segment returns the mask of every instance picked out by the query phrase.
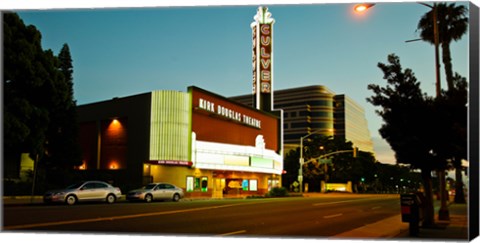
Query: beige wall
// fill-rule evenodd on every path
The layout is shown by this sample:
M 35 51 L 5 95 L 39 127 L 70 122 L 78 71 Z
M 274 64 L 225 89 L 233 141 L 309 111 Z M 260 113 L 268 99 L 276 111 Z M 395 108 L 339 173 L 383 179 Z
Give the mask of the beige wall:
M 150 165 L 144 164 L 144 175 L 149 175 L 153 177 L 153 182 L 166 182 L 171 183 L 186 190 L 186 181 L 187 176 L 200 177 L 208 177 L 208 189 L 207 193 L 203 193 L 204 196 L 211 196 L 214 188 L 214 183 L 213 178 L 238 179 L 257 180 L 257 192 L 249 191 L 240 191 L 239 193 L 243 195 L 254 195 L 252 194 L 262 195 L 268 192 L 268 180 L 273 178 L 279 180 L 281 186 L 281 175 L 276 175 L 250 172 L 230 171 L 221 171 L 203 170 L 195 168 L 191 168 L 182 166 Z M 200 192 L 194 194 L 195 196 L 199 196 L 203 194 Z M 188 197 L 191 194 L 187 194 Z

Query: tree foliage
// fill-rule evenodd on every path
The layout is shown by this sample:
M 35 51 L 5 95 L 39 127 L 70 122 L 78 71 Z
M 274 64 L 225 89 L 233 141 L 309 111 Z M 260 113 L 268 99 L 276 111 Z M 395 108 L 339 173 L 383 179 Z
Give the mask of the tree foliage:
M 468 19 L 467 15 L 468 11 L 466 7 L 462 5 L 458 6 L 454 3 L 439 3 L 434 6 L 437 12 L 438 30 L 439 42 L 442 48 L 442 60 L 444 64 L 448 89 L 452 90 L 454 85 L 453 82 L 454 77 L 453 72 L 450 45 L 451 42 L 460 40 L 467 31 L 468 27 Z M 433 20 L 434 8 L 432 10 L 423 15 L 418 24 L 417 29 L 420 30 L 420 36 L 423 40 L 433 44 L 435 43 L 434 38 L 434 33 Z
M 436 131 L 430 129 L 433 124 L 431 118 L 433 114 L 432 107 L 433 99 L 422 93 L 419 82 L 411 69 L 402 69 L 399 58 L 393 54 L 388 56 L 388 64 L 379 63 L 378 66 L 384 74 L 384 78 L 387 82 L 387 86 L 383 87 L 371 83 L 367 88 L 375 92 L 374 96 L 367 98 L 367 101 L 381 108 L 375 112 L 381 116 L 384 122 L 379 131 L 381 135 L 390 145 L 395 152 L 396 159 L 398 163 L 409 164 L 414 168 L 418 168 L 428 170 L 432 170 L 438 167 L 431 154 L 432 146 L 429 142 L 435 135 Z
M 442 135 L 442 130 L 437 130 L 436 124 L 440 122 L 434 108 L 434 99 L 422 93 L 419 82 L 410 68 L 403 70 L 399 59 L 396 55 L 392 54 L 388 56 L 388 64 L 379 63 L 378 66 L 384 74 L 384 78 L 388 84 L 384 87 L 377 85 L 371 84 L 367 87 L 375 93 L 372 97 L 367 98 L 367 101 L 380 108 L 376 113 L 381 116 L 384 122 L 379 131 L 381 135 L 390 145 L 395 152 L 397 163 L 408 164 L 413 168 L 417 168 L 421 169 L 426 198 L 425 217 L 425 225 L 434 225 L 434 217 L 432 195 L 432 184 L 431 171 L 436 169 L 445 167 L 445 162 L 436 158 L 436 148 L 435 143 L 438 142 Z
M 303 169 L 303 174 L 305 182 L 309 183 L 309 191 L 316 191 L 320 190 L 320 181 L 344 183 L 351 181 L 355 184 L 359 182 L 361 178 L 373 178 L 374 175 L 373 170 L 375 159 L 371 153 L 363 152 L 359 152 L 357 158 L 353 158 L 353 152 L 339 153 L 328 156 L 324 156 L 339 151 L 353 151 L 353 144 L 340 137 L 329 137 L 318 135 L 313 135 L 304 141 L 304 150 L 303 155 L 305 162 Z M 284 168 L 286 171 L 282 178 L 283 186 L 288 188 L 293 182 L 297 181 L 299 170 L 299 163 L 300 151 L 298 147 L 297 149 L 288 152 L 284 160 Z M 326 165 L 323 160 L 320 164 L 320 159 L 328 159 L 332 162 Z
M 457 74 L 453 76 L 453 68 L 450 47 L 450 42 L 459 40 L 467 33 L 468 25 L 468 11 L 466 7 L 461 5 L 457 6 L 453 3 L 441 3 L 433 5 L 437 12 L 438 26 L 439 33 L 438 31 L 439 42 L 442 48 L 442 59 L 444 66 L 449 94 L 446 95 L 447 99 L 452 98 L 452 95 L 457 96 L 460 94 L 457 92 L 463 88 L 457 85 L 462 78 Z M 421 31 L 420 35 L 423 40 L 428 42 L 434 45 L 434 33 L 433 20 L 434 8 L 432 10 L 426 13 L 419 21 L 417 29 Z M 456 191 L 455 202 L 460 203 L 466 202 L 465 201 L 463 190 L 463 185 L 461 171 L 462 170 L 461 161 L 457 154 L 453 159 L 456 172 Z M 461 130 L 466 130 L 466 113 L 456 115 L 459 120 L 453 129 L 461 134 L 466 133 Z M 460 138 L 460 141 L 456 139 L 458 145 L 452 145 L 458 152 L 459 146 L 466 149 L 466 145 L 461 144 L 466 143 L 466 139 Z M 460 112 L 464 110 L 462 107 L 459 107 Z M 444 103 L 444 101 L 440 101 L 439 103 Z M 466 80 L 464 86 L 466 88 Z M 441 95 L 445 97 L 445 93 Z M 458 101 L 455 97 L 454 99 Z
M 41 33 L 32 25 L 26 26 L 16 13 L 5 13 L 3 17 L 4 43 L 4 75 L 3 79 L 4 91 L 4 105 L 5 159 L 6 177 L 18 177 L 20 153 L 29 153 L 31 158 L 40 158 L 46 160 L 56 157 L 58 164 L 64 167 L 68 167 L 72 165 L 71 161 L 79 162 L 78 143 L 76 142 L 77 132 L 74 128 L 76 123 L 75 116 L 75 102 L 73 98 L 73 81 L 72 76 L 73 68 L 67 44 L 63 48 L 59 58 L 55 56 L 51 50 L 43 50 L 41 46 Z

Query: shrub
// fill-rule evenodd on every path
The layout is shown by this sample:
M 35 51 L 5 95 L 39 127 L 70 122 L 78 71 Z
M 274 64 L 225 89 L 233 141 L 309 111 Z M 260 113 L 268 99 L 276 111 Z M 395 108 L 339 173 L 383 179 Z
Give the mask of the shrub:
M 288 196 L 288 193 L 286 188 L 282 187 L 274 187 L 276 188 L 272 188 L 266 195 L 266 197 L 284 197 Z

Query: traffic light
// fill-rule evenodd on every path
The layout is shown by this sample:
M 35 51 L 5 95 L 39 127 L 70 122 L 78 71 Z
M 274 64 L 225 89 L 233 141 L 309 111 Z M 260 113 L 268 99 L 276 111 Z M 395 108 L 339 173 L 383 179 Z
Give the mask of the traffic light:
M 357 147 L 353 147 L 353 157 L 356 158 L 357 156 L 358 148 Z

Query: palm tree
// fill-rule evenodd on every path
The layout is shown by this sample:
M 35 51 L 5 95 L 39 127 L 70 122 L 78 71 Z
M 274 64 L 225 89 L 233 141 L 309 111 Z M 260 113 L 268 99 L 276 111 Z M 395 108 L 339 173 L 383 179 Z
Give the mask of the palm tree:
M 449 93 L 455 92 L 455 78 L 453 74 L 452 62 L 450 48 L 450 43 L 453 41 L 458 41 L 467 32 L 468 24 L 467 10 L 465 6 L 456 6 L 455 3 L 448 4 L 444 3 L 440 3 L 433 6 L 432 10 L 426 13 L 420 20 L 416 29 L 421 31 L 419 36 L 425 41 L 434 44 L 433 15 L 436 7 L 437 13 L 439 41 L 442 48 L 442 59 L 445 69 L 448 92 Z M 455 202 L 460 203 L 464 203 L 465 201 L 463 194 L 463 186 L 461 172 L 462 168 L 460 159 L 456 158 L 454 161 L 454 166 L 456 170 L 456 183 L 457 181 Z
M 468 25 L 467 8 L 464 6 L 457 6 L 453 3 L 449 4 L 445 3 L 435 4 L 434 6 L 431 11 L 427 12 L 420 20 L 416 29 L 421 31 L 420 34 L 421 39 L 432 44 L 434 44 L 433 16 L 434 10 L 433 8 L 437 8 L 437 16 L 439 36 L 439 43 L 441 44 L 442 52 L 442 60 L 444 64 L 446 76 L 448 90 L 453 90 L 453 72 L 450 48 L 450 43 L 453 41 L 458 41 L 467 31 Z

